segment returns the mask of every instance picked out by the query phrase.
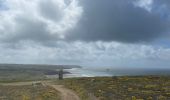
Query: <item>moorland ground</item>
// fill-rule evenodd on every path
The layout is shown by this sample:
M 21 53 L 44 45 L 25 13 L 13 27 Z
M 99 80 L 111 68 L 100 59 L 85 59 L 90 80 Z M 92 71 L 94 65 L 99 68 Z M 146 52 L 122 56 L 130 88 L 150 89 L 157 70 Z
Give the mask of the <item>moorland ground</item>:
M 19 84 L 16 83 L 12 84 L 6 84 L 8 85 L 1 84 L 0 87 L 0 100 L 61 100 L 59 94 L 60 93 L 53 88 L 48 86 L 44 86 L 41 84 L 33 84 L 35 85 L 27 84 Z
M 63 80 L 51 79 L 52 80 L 38 81 L 32 81 L 14 82 L 4 82 L 0 83 L 0 100 L 34 100 L 34 98 L 36 98 L 35 100 L 170 100 L 170 77 L 168 76 L 121 76 L 117 77 L 113 76 L 115 77 L 100 77 L 78 78 L 67 78 Z
M 52 79 L 48 79 L 46 76 L 47 73 L 50 74 L 56 73 L 56 68 L 43 68 L 39 67 L 35 69 L 36 68 L 25 68 L 17 67 L 10 69 L 12 68 L 6 67 L 0 67 L 0 100 L 61 100 L 70 100 L 73 96 L 73 100 L 170 100 L 170 76 L 148 76 L 150 75 L 144 76 L 124 76 L 104 77 L 72 78 L 66 78 L 63 80 Z M 39 84 L 34 84 L 35 80 Z
M 89 100 L 91 96 L 98 98 L 98 100 L 170 100 L 170 76 L 121 76 L 117 77 L 116 76 L 112 77 L 101 77 L 81 78 L 71 78 L 60 81 L 60 84 L 64 84 L 66 87 L 71 89 L 75 91 L 80 96 L 82 100 Z M 57 80 L 56 83 L 58 82 Z

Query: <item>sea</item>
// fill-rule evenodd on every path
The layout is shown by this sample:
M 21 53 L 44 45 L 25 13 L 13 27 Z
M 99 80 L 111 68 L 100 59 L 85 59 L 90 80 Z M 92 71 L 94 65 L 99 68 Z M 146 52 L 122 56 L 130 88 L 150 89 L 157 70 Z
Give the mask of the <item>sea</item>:
M 99 69 L 95 68 L 97 69 L 93 68 L 95 69 L 87 68 L 75 68 L 71 69 L 67 69 L 66 71 L 70 72 L 70 74 L 66 74 L 63 76 L 68 78 L 71 77 L 94 77 L 109 76 L 139 76 L 154 75 L 154 76 L 163 75 L 170 76 L 170 69 L 150 69 L 138 68 L 140 69 L 136 68 L 122 69 L 115 69 L 109 68 L 111 69 L 107 68 L 106 69 L 102 68 Z

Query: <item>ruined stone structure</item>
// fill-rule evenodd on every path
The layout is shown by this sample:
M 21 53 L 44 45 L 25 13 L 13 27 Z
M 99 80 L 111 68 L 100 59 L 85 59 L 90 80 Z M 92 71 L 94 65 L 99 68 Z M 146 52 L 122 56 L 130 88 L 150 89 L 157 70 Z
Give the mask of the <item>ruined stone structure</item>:
M 58 73 L 58 76 L 59 80 L 63 80 L 63 69 L 60 69 Z

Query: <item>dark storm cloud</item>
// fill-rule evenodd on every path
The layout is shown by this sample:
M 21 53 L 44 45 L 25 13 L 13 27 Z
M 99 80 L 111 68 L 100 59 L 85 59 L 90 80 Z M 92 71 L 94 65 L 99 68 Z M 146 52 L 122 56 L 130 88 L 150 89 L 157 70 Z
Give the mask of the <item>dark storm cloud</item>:
M 143 8 L 134 6 L 132 2 L 133 0 L 81 0 L 80 4 L 83 6 L 83 10 L 84 10 L 82 17 L 77 26 L 77 27 L 68 33 L 67 38 L 74 40 L 97 41 L 97 40 L 106 41 L 111 41 L 130 42 L 150 41 L 158 37 L 163 35 L 164 33 L 168 31 L 168 24 L 169 22 L 165 19 L 158 13 L 150 12 Z
M 133 3 L 140 0 L 63 0 L 61 3 L 60 0 L 40 0 L 34 1 L 35 5 L 31 5 L 30 1 L 24 0 L 24 6 L 11 6 L 14 5 L 18 5 L 18 1 L 10 3 L 12 1 L 8 1 L 8 6 L 10 6 L 10 9 L 6 11 L 5 16 L 2 16 L 2 20 L 0 22 L 0 30 L 6 34 L 0 37 L 2 41 L 3 40 L 8 41 L 14 42 L 12 41 L 29 40 L 36 41 L 44 43 L 45 42 L 50 42 L 61 40 L 69 40 L 74 41 L 78 40 L 83 41 L 116 41 L 130 43 L 143 42 L 147 41 L 151 41 L 167 34 L 169 30 L 168 28 L 170 19 L 169 14 L 170 0 L 154 0 L 152 5 L 147 5 L 147 7 L 137 6 Z M 152 8 L 151 11 L 145 9 L 149 6 Z M 19 11 L 22 14 L 18 14 Z M 13 14 L 10 16 L 7 14 Z M 146 2 L 146 0 L 141 1 Z M 162 5 L 166 5 L 165 7 Z

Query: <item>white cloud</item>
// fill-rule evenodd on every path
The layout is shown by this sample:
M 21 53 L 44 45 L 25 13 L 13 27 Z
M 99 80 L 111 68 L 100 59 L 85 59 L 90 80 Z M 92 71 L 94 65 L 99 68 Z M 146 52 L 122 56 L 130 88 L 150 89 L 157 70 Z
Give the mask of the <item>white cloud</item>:
M 51 35 L 55 35 L 55 37 L 62 38 L 64 38 L 64 34 L 67 30 L 72 28 L 75 27 L 75 26 L 79 20 L 83 11 L 82 7 L 78 5 L 78 0 L 71 0 L 69 4 L 66 3 L 65 0 L 6 0 L 5 3 L 8 8 L 8 10 L 1 12 L 0 13 L 0 19 L 1 17 L 0 26 L 0 32 L 4 34 L 2 35 L 0 35 L 0 38 L 6 38 L 14 36 L 16 36 L 19 34 L 28 34 L 26 33 L 18 33 L 18 30 L 22 30 L 20 29 L 21 24 L 26 24 L 24 23 L 18 23 L 18 19 L 22 19 L 27 20 L 33 22 L 37 22 L 45 24 L 48 27 L 44 27 L 46 28 L 42 30 L 47 30 L 46 34 Z M 43 16 L 42 14 L 46 15 L 48 16 L 50 12 L 51 11 L 53 10 L 54 11 L 50 13 L 55 16 L 49 17 Z M 41 6 L 45 7 L 42 10 L 45 12 L 41 13 L 40 8 L 41 10 Z M 54 21 L 52 17 L 59 19 L 58 21 Z M 46 3 L 46 5 L 43 5 L 43 3 Z
M 152 9 L 152 5 L 154 1 L 152 0 L 135 0 L 134 5 L 138 7 L 144 8 L 146 10 L 150 12 Z
M 38 63 L 59 64 L 74 64 L 86 66 L 99 66 L 128 67 L 142 67 L 146 68 L 147 67 L 151 68 L 160 67 L 167 67 L 169 66 L 170 50 L 169 48 L 156 47 L 149 45 L 124 44 L 116 42 L 93 42 L 87 43 L 78 41 L 69 43 L 60 41 L 56 42 L 53 47 L 44 46 L 44 45 L 39 43 L 27 41 L 23 41 L 19 43 L 12 46 L 10 45 L 12 44 L 1 44 L 0 47 L 0 59 L 1 63 L 5 63 L 3 62 L 10 63 L 8 62 L 17 63 Z
M 39 16 L 41 20 L 45 22 L 46 24 L 47 22 L 48 27 L 47 27 L 51 34 L 56 34 L 60 35 L 60 38 L 64 38 L 64 33 L 69 29 L 71 29 L 75 27 L 80 18 L 83 11 L 82 6 L 81 8 L 78 4 L 78 1 L 76 0 L 72 0 L 72 2 L 68 5 L 67 6 L 64 2 L 64 0 L 57 0 L 59 1 L 57 4 L 56 0 L 55 0 L 56 4 L 56 6 L 59 5 L 59 7 L 63 14 L 63 16 L 60 21 L 56 22 L 55 21 L 46 19 L 41 16 Z M 54 0 L 53 1 L 54 3 Z

